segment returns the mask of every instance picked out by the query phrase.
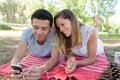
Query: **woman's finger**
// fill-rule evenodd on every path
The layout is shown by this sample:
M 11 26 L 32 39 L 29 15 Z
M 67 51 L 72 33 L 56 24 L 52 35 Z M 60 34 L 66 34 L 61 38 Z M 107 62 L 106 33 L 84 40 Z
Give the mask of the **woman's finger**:
M 76 64 L 74 60 L 74 62 L 72 61 L 66 64 L 66 68 L 71 68 L 75 66 Z
M 66 75 L 67 74 L 69 74 L 73 72 L 74 71 L 70 68 L 65 68 Z

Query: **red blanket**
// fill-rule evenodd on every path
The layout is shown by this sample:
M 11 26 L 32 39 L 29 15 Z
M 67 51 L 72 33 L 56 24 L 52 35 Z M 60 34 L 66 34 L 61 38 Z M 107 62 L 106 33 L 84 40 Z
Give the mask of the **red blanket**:
M 64 80 L 69 77 L 69 78 L 73 78 L 74 77 L 78 80 L 97 80 L 100 74 L 107 68 L 108 64 L 106 57 L 106 55 L 105 54 L 101 54 L 103 55 L 96 56 L 96 60 L 95 63 L 87 66 L 82 67 L 78 67 L 72 74 L 67 75 L 64 70 L 65 65 L 66 61 L 63 57 L 60 57 L 59 62 L 54 68 L 49 71 L 44 73 L 40 78 L 40 79 L 45 80 L 47 80 L 52 77 L 56 78 L 56 80 L 59 79 Z M 33 55 L 29 55 L 25 57 L 24 57 L 21 62 L 25 64 L 29 65 L 29 67 L 33 65 L 38 66 L 39 66 L 45 63 L 48 59 L 49 58 L 43 58 L 32 56 Z M 10 77 L 10 66 L 8 62 L 7 64 L 5 64 L 1 66 L 0 67 L 0 75 L 4 75 L 6 77 Z M 77 58 L 75 59 L 81 60 L 79 59 L 84 59 L 83 57 L 79 57 L 75 56 Z M 24 69 L 27 66 L 23 66 Z

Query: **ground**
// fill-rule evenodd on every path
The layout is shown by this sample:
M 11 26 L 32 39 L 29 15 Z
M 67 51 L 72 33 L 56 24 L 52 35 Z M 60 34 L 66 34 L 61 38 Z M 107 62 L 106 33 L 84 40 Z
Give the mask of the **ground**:
M 19 31 L 15 32 L 17 31 L 0 31 L 0 65 L 4 64 L 10 61 L 14 54 L 16 49 L 17 48 L 21 33 L 23 32 Z M 119 39 L 117 40 L 111 39 L 113 40 L 103 39 L 102 39 L 104 43 L 106 54 L 107 52 L 108 60 L 110 61 L 114 61 L 113 53 L 116 51 L 120 51 L 120 40 Z M 6 80 L 8 79 L 4 79 L 4 78 L 0 76 L 0 80 Z

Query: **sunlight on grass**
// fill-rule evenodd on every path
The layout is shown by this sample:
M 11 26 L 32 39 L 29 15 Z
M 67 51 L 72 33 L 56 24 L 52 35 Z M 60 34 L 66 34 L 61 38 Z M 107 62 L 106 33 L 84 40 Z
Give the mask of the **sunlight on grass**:
M 120 34 L 99 34 L 99 37 L 103 39 L 110 39 L 114 40 L 115 39 L 119 39 L 120 41 Z

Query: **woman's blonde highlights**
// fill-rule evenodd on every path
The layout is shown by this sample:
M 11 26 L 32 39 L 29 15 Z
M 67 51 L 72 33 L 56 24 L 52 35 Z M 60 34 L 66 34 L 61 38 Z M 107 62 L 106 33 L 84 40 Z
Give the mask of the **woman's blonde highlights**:
M 62 11 L 57 13 L 54 18 L 54 25 L 55 31 L 53 41 L 58 44 L 55 46 L 57 47 L 60 53 L 64 53 L 64 55 L 67 55 L 70 51 L 71 53 L 72 48 L 73 48 L 77 45 L 81 43 L 81 39 L 80 26 L 81 26 L 79 22 L 75 16 L 70 10 L 66 9 L 62 10 Z M 71 35 L 68 37 L 67 37 L 62 33 L 60 31 L 58 27 L 57 28 L 56 20 L 59 18 L 61 18 L 70 20 L 72 28 L 71 27 L 72 30 Z

